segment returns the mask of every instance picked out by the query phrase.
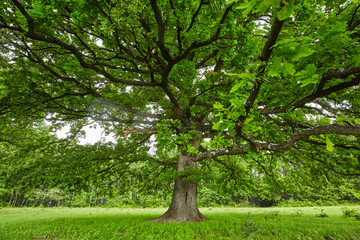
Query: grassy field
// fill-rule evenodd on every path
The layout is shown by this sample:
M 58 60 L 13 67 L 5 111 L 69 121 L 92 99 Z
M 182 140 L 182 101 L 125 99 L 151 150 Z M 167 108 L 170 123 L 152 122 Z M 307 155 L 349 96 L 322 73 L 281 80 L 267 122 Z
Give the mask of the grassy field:
M 164 239 L 168 240 L 175 239 L 187 240 L 194 239 L 304 239 L 308 240 L 319 239 L 360 239 L 360 221 L 352 217 L 345 218 L 343 213 L 344 207 L 308 207 L 306 208 L 227 208 L 201 209 L 202 213 L 209 218 L 209 221 L 198 223 L 163 224 L 147 222 L 146 220 L 157 217 L 163 213 L 166 209 L 131 209 L 99 208 L 8 208 L 0 209 L 0 240 L 53 239 Z M 353 209 L 360 211 L 360 207 L 346 207 L 347 211 Z

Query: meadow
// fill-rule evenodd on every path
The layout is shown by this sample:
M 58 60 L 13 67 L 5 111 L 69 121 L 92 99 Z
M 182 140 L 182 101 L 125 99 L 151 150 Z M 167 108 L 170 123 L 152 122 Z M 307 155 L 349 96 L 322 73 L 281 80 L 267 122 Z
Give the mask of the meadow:
M 321 239 L 338 239 L 355 240 L 360 239 L 360 220 L 353 216 L 356 211 L 360 211 L 360 207 L 351 206 L 347 207 L 314 207 L 292 208 L 205 208 L 200 210 L 210 220 L 198 223 L 173 223 L 169 224 L 148 222 L 145 220 L 157 217 L 163 213 L 166 209 L 128 209 L 106 208 L 0 208 L 0 240 L 53 239 L 155 239 L 164 239 L 168 240 L 175 239 L 262 239 L 304 239 L 308 240 Z

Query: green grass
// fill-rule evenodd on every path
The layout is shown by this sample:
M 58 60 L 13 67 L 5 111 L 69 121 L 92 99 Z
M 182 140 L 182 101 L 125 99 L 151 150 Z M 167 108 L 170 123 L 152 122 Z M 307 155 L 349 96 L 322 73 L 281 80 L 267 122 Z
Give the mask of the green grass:
M 6 240 L 20 239 L 18 240 L 35 239 L 92 239 L 164 239 L 168 240 L 175 239 L 187 240 L 192 239 L 276 239 L 304 239 L 308 240 L 321 239 L 351 239 L 360 239 L 360 221 L 352 217 L 345 218 L 342 211 L 344 207 L 308 207 L 304 208 L 225 208 L 201 209 L 202 213 L 209 218 L 209 221 L 198 223 L 179 223 L 166 224 L 146 222 L 147 219 L 155 218 L 163 213 L 166 209 L 127 209 L 105 208 L 8 208 L 0 209 L 0 240 Z M 347 209 L 360 210 L 360 207 L 347 207 Z M 315 217 L 322 213 L 329 217 Z

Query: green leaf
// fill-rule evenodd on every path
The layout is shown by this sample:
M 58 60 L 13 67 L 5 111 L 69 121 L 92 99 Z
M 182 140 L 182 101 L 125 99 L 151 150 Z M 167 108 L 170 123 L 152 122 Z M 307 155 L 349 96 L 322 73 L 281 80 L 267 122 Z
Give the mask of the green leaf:
M 246 82 L 241 82 L 236 84 L 231 88 L 230 94 L 231 93 L 236 92 L 238 89 L 244 87 L 245 83 Z
M 294 75 L 297 76 L 306 76 L 310 74 L 314 74 L 315 73 L 317 69 L 315 65 L 313 64 L 309 64 L 304 68 L 306 69 L 304 69 Z
M 244 103 L 245 99 L 243 99 L 235 97 L 236 98 L 233 98 L 229 100 L 233 107 L 237 109 L 242 108 L 244 107 Z
M 269 9 L 269 7 L 271 7 L 278 8 L 280 4 L 281 0 L 263 0 L 259 2 L 256 7 L 256 11 L 252 11 L 255 12 L 263 12 Z
M 187 152 L 190 154 L 194 155 L 199 153 L 199 152 L 195 147 L 190 144 L 187 144 L 186 148 L 187 146 Z
M 310 78 L 306 78 L 302 80 L 301 83 L 302 83 L 300 87 L 302 88 L 307 86 L 308 85 L 317 83 L 317 80 L 315 79 Z
M 268 71 L 268 75 L 272 77 L 280 76 L 280 70 L 282 62 L 282 58 L 281 57 L 278 57 L 274 58 L 271 65 L 270 66 Z
M 310 84 L 314 84 L 317 83 L 319 74 L 316 74 L 317 69 L 315 65 L 313 64 L 308 64 L 305 69 L 304 69 L 297 73 L 295 75 L 302 84 L 300 87 L 304 87 Z
M 316 52 L 315 50 L 310 48 L 306 46 L 302 46 L 297 48 L 297 51 L 295 51 L 293 57 L 291 58 L 295 61 L 299 61 L 301 59 L 299 58 L 307 57 L 311 55 L 315 52 Z
M 221 128 L 222 122 L 216 122 L 212 127 L 213 130 L 220 130 Z
M 299 37 L 295 38 L 291 37 L 292 38 L 282 40 L 275 44 L 274 47 L 275 48 L 278 55 L 285 57 L 290 60 L 295 61 L 300 61 L 302 58 L 310 56 L 315 52 L 314 48 L 312 44 L 312 40 L 306 37 Z
M 223 107 L 223 105 L 221 103 L 217 102 L 215 102 L 213 106 L 215 109 L 222 109 Z
M 285 7 L 284 5 L 281 10 L 278 12 L 277 16 L 280 21 L 285 20 L 285 19 L 290 17 L 296 9 L 296 6 L 294 4 L 295 0 L 287 0 L 289 1 L 283 0 L 283 3 L 285 3 Z
M 282 67 L 282 71 L 285 76 L 290 75 L 294 75 L 296 71 L 293 64 L 288 62 L 284 59 L 284 62 Z
M 326 148 L 329 152 L 333 152 L 334 148 L 334 146 L 335 144 L 331 142 L 331 141 L 327 135 L 326 137 Z
M 281 57 L 277 57 L 275 58 L 274 58 L 272 63 L 269 68 L 268 73 L 269 76 L 273 77 L 280 76 L 280 73 L 283 73 L 284 76 L 293 75 L 294 75 L 296 71 L 294 66 L 295 65 L 289 62 L 285 60 L 287 59 Z
M 256 5 L 257 4 L 257 0 L 251 0 L 250 2 L 246 2 L 238 6 L 236 9 L 240 9 L 244 11 L 243 12 L 242 14 L 244 17 L 248 15 Z

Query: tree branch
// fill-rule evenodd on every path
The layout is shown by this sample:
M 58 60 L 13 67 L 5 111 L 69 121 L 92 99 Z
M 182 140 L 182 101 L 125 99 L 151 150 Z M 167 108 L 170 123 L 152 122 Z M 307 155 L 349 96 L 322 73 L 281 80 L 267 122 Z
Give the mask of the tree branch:
M 198 69 L 202 68 L 206 62 L 212 58 L 214 58 L 217 54 L 220 51 L 217 49 L 215 50 L 205 57 L 198 63 L 196 64 L 195 68 Z
M 281 21 L 276 17 L 272 26 L 271 27 L 270 34 L 265 44 L 261 54 L 257 57 L 260 61 L 265 62 L 269 59 L 273 50 L 273 48 L 272 48 L 276 42 L 282 28 L 284 21 Z M 241 134 L 244 123 L 248 116 L 248 115 L 256 100 L 260 91 L 261 87 L 263 83 L 263 80 L 256 80 L 256 81 L 248 98 L 245 103 L 245 109 L 246 115 L 244 116 L 240 116 L 238 121 L 236 125 L 236 128 L 237 134 Z M 258 70 L 257 76 L 258 75 L 262 74 L 265 70 L 265 65 L 261 65 Z
M 335 144 L 334 147 L 337 147 L 349 150 L 352 149 L 356 150 L 360 150 L 360 147 L 354 146 L 350 146 L 342 144 Z M 326 143 L 323 143 L 312 140 L 303 140 L 303 141 L 311 144 L 314 145 L 326 146 Z
M 352 80 L 347 82 L 343 82 L 337 85 L 328 88 L 324 90 L 315 91 L 314 93 L 294 103 L 292 103 L 286 106 L 282 107 L 267 109 L 260 109 L 261 114 L 265 115 L 268 114 L 275 114 L 285 112 L 289 109 L 292 108 L 298 108 L 303 106 L 307 103 L 309 103 L 319 98 L 327 96 L 333 93 L 338 92 L 347 88 L 358 85 L 360 82 L 360 75 L 356 75 Z
M 195 41 L 185 50 L 183 54 L 177 56 L 175 60 L 173 61 L 177 62 L 181 60 L 186 58 L 192 51 L 198 48 L 209 45 L 214 42 L 221 39 L 223 39 L 226 37 L 219 37 L 219 36 L 221 29 L 221 24 L 223 24 L 226 19 L 227 16 L 232 9 L 233 4 L 235 3 L 232 4 L 226 8 L 220 20 L 219 25 L 216 31 L 212 37 L 207 40 L 200 42 Z
M 354 127 L 346 126 L 341 126 L 337 124 L 332 124 L 330 125 L 313 127 L 311 128 L 301 130 L 297 132 L 292 135 L 285 141 L 281 144 L 268 143 L 264 143 L 259 141 L 254 143 L 260 151 L 263 150 L 267 150 L 281 152 L 285 152 L 291 148 L 295 143 L 308 137 L 314 135 L 326 134 L 330 133 L 347 135 L 360 136 L 360 124 Z
M 36 56 L 36 54 L 32 53 L 37 59 L 38 62 L 48 71 L 53 75 L 59 79 L 66 81 L 74 82 L 77 86 L 85 90 L 90 94 L 95 97 L 101 102 L 105 104 L 110 106 L 117 107 L 124 111 L 133 113 L 140 116 L 154 118 L 159 118 L 160 116 L 156 114 L 153 114 L 144 112 L 125 106 L 121 104 L 115 103 L 108 100 L 99 94 L 91 88 L 78 81 L 77 79 L 70 77 L 65 77 L 61 75 L 54 70 L 49 66 L 43 62 L 41 58 Z
M 164 58 L 168 61 L 172 61 L 172 59 L 167 48 L 165 46 L 165 24 L 162 18 L 162 15 L 160 10 L 157 4 L 157 1 L 155 0 L 150 0 L 150 3 L 154 13 L 154 16 L 156 20 L 158 27 L 158 42 L 159 48 Z
M 105 172 L 108 172 L 113 168 L 120 164 L 121 163 L 115 163 L 117 162 L 114 163 L 108 167 L 104 169 L 97 171 L 96 174 L 101 174 Z M 110 158 L 109 160 L 111 160 Z
M 314 127 L 298 131 L 292 135 L 286 140 L 282 144 L 273 143 L 269 143 L 260 141 L 250 136 L 244 136 L 245 139 L 251 143 L 230 148 L 226 148 L 214 150 L 207 151 L 197 155 L 191 157 L 193 161 L 198 162 L 208 158 L 214 158 L 219 156 L 230 155 L 244 155 L 247 153 L 243 150 L 247 147 L 249 147 L 255 151 L 259 152 L 265 150 L 279 152 L 285 152 L 291 148 L 295 145 L 295 143 L 308 137 L 314 135 L 326 134 L 330 133 L 347 135 L 360 136 L 360 124 L 355 127 L 343 126 L 336 124 L 330 124 L 332 125 L 320 126 Z
M 201 0 L 199 6 L 193 15 L 190 23 L 188 28 L 187 28 L 186 32 L 189 32 L 191 29 L 194 23 L 196 18 L 200 11 L 202 6 L 206 4 L 209 4 L 209 2 L 204 1 L 206 0 Z
M 258 57 L 259 60 L 264 62 L 268 60 L 270 57 L 273 50 L 273 45 L 275 44 L 279 34 L 282 28 L 284 21 L 281 21 L 276 17 L 273 24 L 271 28 L 270 34 L 265 44 L 261 54 Z
M 348 28 L 349 26 L 348 30 L 352 31 L 349 29 L 350 27 L 351 27 L 357 12 L 359 10 L 360 6 L 359 4 L 358 8 L 357 6 L 353 14 L 352 13 L 352 17 L 348 25 Z
M 225 148 L 207 151 L 197 155 L 193 156 L 191 156 L 191 160 L 195 162 L 198 162 L 204 160 L 208 158 L 212 158 L 211 159 L 219 156 L 230 155 L 243 155 L 245 154 L 244 149 L 251 145 L 245 144 L 247 145 L 235 146 L 231 148 Z
M 91 69 L 107 78 L 111 81 L 118 83 L 122 83 L 126 85 L 133 86 L 158 86 L 158 83 L 147 83 L 140 81 L 130 81 L 118 78 L 115 77 L 107 72 L 104 68 L 100 68 L 96 67 L 96 64 L 90 64 L 85 61 L 82 54 L 74 45 L 68 44 L 62 41 L 57 38 L 50 36 L 46 36 L 40 35 L 36 33 L 34 27 L 33 20 L 26 11 L 24 7 L 16 0 L 13 0 L 14 3 L 25 17 L 27 19 L 29 31 L 24 35 L 31 39 L 57 45 L 64 49 L 69 50 L 76 58 L 82 67 L 89 69 Z M 126 48 L 127 52 L 130 51 Z M 23 31 L 17 30 L 21 32 Z
M 328 81 L 335 78 L 338 79 L 344 79 L 353 74 L 360 73 L 360 67 L 355 67 L 357 68 L 347 69 L 342 69 L 329 71 L 323 74 L 316 91 L 319 92 L 323 90 L 323 88 L 327 81 Z
M 16 0 L 12 0 L 12 1 L 19 10 L 23 15 L 25 17 L 28 24 L 28 34 L 34 34 L 34 21 L 31 17 L 27 12 L 24 7 L 20 4 L 20 2 Z
M 356 27 L 360 25 L 360 19 L 358 20 L 352 25 L 348 27 L 348 31 L 352 31 L 355 30 Z
M 169 0 L 170 2 L 170 4 L 176 18 L 176 22 L 177 22 L 176 26 L 177 32 L 177 38 L 179 53 L 179 55 L 182 54 L 183 46 L 182 46 L 183 44 L 181 35 L 182 27 L 180 25 L 179 21 L 179 17 L 177 15 L 176 10 L 174 5 L 173 0 Z

